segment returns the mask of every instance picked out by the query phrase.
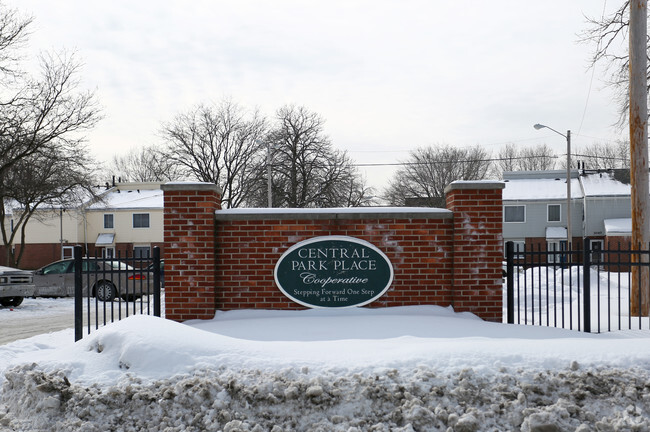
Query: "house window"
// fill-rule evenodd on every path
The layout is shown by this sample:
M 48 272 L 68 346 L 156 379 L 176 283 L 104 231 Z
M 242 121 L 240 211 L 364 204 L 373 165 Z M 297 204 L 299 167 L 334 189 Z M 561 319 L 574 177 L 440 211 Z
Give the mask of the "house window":
M 62 251 L 62 259 L 69 259 L 74 258 L 74 247 L 72 246 L 63 246 Z
M 150 220 L 149 216 L 151 216 L 147 213 L 143 213 L 145 214 L 133 214 L 133 228 L 149 228 L 150 226 Z
M 525 222 L 525 205 L 505 205 L 504 208 L 504 222 L 517 222 L 521 223 Z
M 522 259 L 524 258 L 525 246 L 525 240 L 521 240 L 519 241 L 512 241 L 513 245 L 514 258 L 517 259 Z M 504 257 L 506 253 L 506 247 L 505 243 L 507 243 L 508 242 L 504 242 Z
M 559 204 L 549 204 L 547 207 L 547 222 L 560 222 L 561 218 L 561 205 Z
M 104 228 L 107 229 L 113 229 L 114 227 L 114 215 L 112 214 L 104 214 Z
M 150 247 L 148 246 L 135 246 L 134 249 L 134 258 L 139 259 L 141 259 L 150 258 L 151 254 L 150 253 Z

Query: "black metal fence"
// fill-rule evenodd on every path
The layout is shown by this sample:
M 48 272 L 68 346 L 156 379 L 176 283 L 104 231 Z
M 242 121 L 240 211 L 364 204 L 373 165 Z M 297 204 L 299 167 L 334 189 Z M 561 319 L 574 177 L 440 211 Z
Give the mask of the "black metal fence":
M 83 337 L 85 320 L 88 335 L 94 329 L 111 322 L 117 321 L 132 315 L 141 314 L 161 316 L 161 269 L 160 250 L 157 246 L 153 248 L 153 257 L 121 256 L 120 252 L 116 257 L 83 257 L 82 248 L 78 245 L 74 250 L 75 292 L 75 342 Z
M 639 248 L 633 251 L 629 244 L 619 245 L 614 249 L 603 249 L 600 243 L 593 243 L 585 238 L 581 249 L 546 247 L 540 246 L 517 249 L 513 242 L 506 242 L 506 321 L 510 323 L 547 326 L 590 332 L 599 332 L 635 329 L 650 329 L 649 313 L 643 310 L 643 290 L 650 290 L 647 277 L 650 267 L 650 250 Z

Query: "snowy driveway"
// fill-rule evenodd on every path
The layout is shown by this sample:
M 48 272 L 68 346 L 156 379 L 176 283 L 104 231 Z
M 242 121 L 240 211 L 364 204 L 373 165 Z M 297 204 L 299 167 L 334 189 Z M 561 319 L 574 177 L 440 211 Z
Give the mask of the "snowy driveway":
M 74 328 L 74 298 L 27 298 L 18 308 L 0 307 L 0 345 L 38 335 Z M 106 303 L 106 311 L 103 303 L 98 303 L 100 320 L 103 322 L 104 313 L 110 321 L 111 307 L 113 308 L 113 313 L 117 318 L 118 306 L 122 306 L 122 316 L 126 316 L 125 308 L 127 303 Z M 84 313 L 84 334 L 87 334 L 87 313 Z M 94 324 L 96 314 L 92 309 L 91 319 Z M 140 305 L 138 301 L 135 309 L 139 310 Z M 92 299 L 92 307 L 94 310 L 94 299 Z M 84 308 L 86 303 L 84 298 Z M 134 314 L 130 311 L 129 315 Z

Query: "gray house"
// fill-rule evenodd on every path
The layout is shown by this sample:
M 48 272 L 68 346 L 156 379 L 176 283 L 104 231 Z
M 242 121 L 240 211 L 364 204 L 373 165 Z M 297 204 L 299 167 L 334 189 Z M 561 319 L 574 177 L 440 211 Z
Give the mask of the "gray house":
M 563 250 L 567 244 L 567 187 L 565 170 L 547 171 L 505 172 L 503 176 L 505 187 L 503 194 L 503 241 L 513 241 L 517 247 Z M 571 180 L 571 243 L 573 248 L 579 247 L 581 240 L 586 237 L 592 239 L 592 244 L 596 249 L 613 240 L 627 242 L 630 232 L 628 228 L 631 215 L 630 198 L 629 171 L 623 170 L 591 171 L 587 170 L 572 170 L 570 174 Z

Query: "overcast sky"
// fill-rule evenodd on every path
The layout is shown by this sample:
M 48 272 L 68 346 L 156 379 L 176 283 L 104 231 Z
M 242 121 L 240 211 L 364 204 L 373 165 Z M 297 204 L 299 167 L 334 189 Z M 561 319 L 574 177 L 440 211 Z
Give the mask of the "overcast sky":
M 494 152 L 507 142 L 522 145 L 549 144 L 560 154 L 566 154 L 566 140 L 548 130 L 533 130 L 533 123 L 543 123 L 563 132 L 571 128 L 574 146 L 625 138 L 628 131 L 614 128 L 618 112 L 610 90 L 604 86 L 604 68 L 588 69 L 593 46 L 579 43 L 579 33 L 587 27 L 585 16 L 601 17 L 606 0 L 346 0 L 237 0 L 185 1 L 151 0 L 98 2 L 85 0 L 4 0 L 8 4 L 36 17 L 30 44 L 32 51 L 59 49 L 75 50 L 83 62 L 83 85 L 95 90 L 106 117 L 88 137 L 90 146 L 97 157 L 105 160 L 143 145 L 160 143 L 157 133 L 162 123 L 200 103 L 218 102 L 226 98 L 271 117 L 282 104 L 304 105 L 326 118 L 326 132 L 336 147 L 347 150 L 357 163 L 389 163 L 405 159 L 412 148 L 438 144 L 468 146 L 479 144 Z M 394 167 L 363 168 L 371 184 L 381 187 Z M 620 1 L 608 1 L 607 11 L 618 8 Z

